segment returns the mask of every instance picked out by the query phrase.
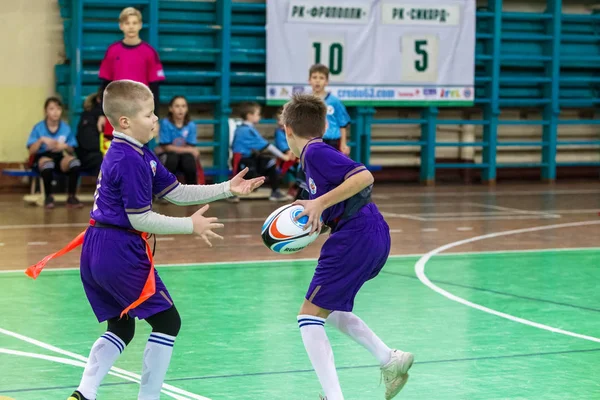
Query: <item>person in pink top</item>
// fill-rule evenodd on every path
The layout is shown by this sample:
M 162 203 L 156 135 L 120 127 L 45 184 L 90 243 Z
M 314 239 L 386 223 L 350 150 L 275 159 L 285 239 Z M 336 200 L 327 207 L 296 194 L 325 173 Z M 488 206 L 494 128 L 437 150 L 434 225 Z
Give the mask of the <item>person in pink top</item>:
M 132 7 L 124 8 L 119 17 L 119 26 L 124 35 L 123 40 L 117 41 L 109 46 L 101 63 L 98 77 L 102 80 L 102 92 L 111 81 L 127 79 L 142 83 L 148 86 L 154 95 L 155 111 L 159 110 L 159 83 L 165 80 L 165 74 L 158 53 L 151 45 L 140 38 L 139 33 L 142 27 L 142 16 L 139 10 Z M 103 115 L 98 121 L 98 131 L 103 132 L 106 139 L 112 140 L 112 126 Z

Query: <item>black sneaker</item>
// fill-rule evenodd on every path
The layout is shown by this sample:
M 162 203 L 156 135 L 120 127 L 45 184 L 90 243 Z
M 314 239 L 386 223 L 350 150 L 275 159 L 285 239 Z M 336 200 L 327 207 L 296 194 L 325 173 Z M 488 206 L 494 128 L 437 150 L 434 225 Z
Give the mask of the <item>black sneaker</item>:
M 78 391 L 75 391 L 67 400 L 91 400 L 86 398 Z
M 54 197 L 50 195 L 51 196 L 47 196 L 44 201 L 44 207 L 47 209 L 51 209 L 55 208 Z
M 273 191 L 270 196 L 269 199 L 270 201 L 279 202 L 286 201 L 287 199 L 285 195 L 278 191 Z
M 82 203 L 74 196 L 69 196 L 66 203 L 67 208 L 83 208 L 83 203 Z

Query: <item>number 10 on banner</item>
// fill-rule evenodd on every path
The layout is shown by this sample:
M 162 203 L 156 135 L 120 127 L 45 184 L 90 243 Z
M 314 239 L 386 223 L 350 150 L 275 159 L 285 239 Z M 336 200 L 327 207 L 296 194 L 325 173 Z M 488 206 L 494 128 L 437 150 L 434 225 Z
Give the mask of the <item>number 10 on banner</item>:
M 344 61 L 346 56 L 343 36 L 337 37 L 331 37 L 315 36 L 310 38 L 309 43 L 310 43 L 309 56 L 310 64 L 322 64 L 328 67 L 330 72 L 329 81 L 344 81 L 344 72 L 345 65 Z

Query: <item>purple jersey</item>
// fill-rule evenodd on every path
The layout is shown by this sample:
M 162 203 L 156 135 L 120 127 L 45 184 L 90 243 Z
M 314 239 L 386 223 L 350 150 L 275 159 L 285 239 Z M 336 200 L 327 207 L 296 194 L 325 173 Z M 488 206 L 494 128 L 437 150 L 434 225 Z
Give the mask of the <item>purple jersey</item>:
M 163 197 L 177 187 L 179 183 L 174 175 L 169 172 L 159 161 L 156 155 L 133 139 L 116 131 L 115 136 L 101 166 L 101 170 L 97 180 L 97 188 L 94 195 L 95 201 L 90 216 L 98 222 L 128 229 L 133 229 L 126 214 L 140 214 L 152 210 L 152 196 Z
M 364 165 L 354 161 L 337 150 L 326 144 L 319 138 L 310 140 L 302 151 L 301 158 L 302 167 L 306 176 L 306 182 L 311 200 L 319 197 L 334 189 L 350 177 L 367 169 Z M 346 202 L 341 202 L 325 210 L 322 215 L 324 223 L 327 224 L 343 215 L 346 206 Z

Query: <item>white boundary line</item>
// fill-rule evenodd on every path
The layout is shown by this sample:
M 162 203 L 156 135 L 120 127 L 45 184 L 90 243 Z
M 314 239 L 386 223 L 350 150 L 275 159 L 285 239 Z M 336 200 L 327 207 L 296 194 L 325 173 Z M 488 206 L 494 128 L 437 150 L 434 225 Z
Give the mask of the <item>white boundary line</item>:
M 232 261 L 212 262 L 178 263 L 160 264 L 154 265 L 158 268 L 189 267 L 195 267 L 227 265 L 250 265 L 263 264 L 303 262 L 307 261 L 316 262 L 318 258 L 301 258 L 295 259 L 286 258 L 282 259 L 257 260 L 245 261 Z M 497 254 L 551 252 L 578 251 L 600 251 L 600 247 L 574 247 L 572 248 L 555 248 L 533 249 L 518 249 L 485 251 L 451 252 L 436 255 L 440 256 L 452 256 Z M 43 271 L 44 274 L 50 272 L 73 271 L 79 270 L 79 267 L 66 267 L 62 268 L 48 268 Z M 422 257 L 424 253 L 416 254 L 404 254 L 390 255 L 390 258 L 398 259 L 407 258 L 413 258 Z M 19 273 L 24 275 L 25 268 L 21 269 L 5 270 L 0 270 L 0 274 Z
M 527 190 L 521 191 L 517 190 L 511 191 L 497 191 L 451 192 L 445 192 L 437 191 L 410 193 L 412 192 L 400 193 L 394 193 L 386 194 L 387 199 L 394 198 L 410 198 L 429 197 L 433 198 L 444 197 L 455 197 L 478 196 L 494 196 L 498 197 L 503 196 L 525 196 L 548 195 L 565 195 L 588 194 L 600 194 L 600 190 L 596 189 L 586 189 L 570 190 L 567 189 L 563 190 Z
M 595 220 L 593 221 L 586 221 L 533 227 L 500 232 L 477 236 L 459 241 L 453 242 L 437 248 L 422 256 L 415 265 L 414 269 L 419 280 L 425 285 L 436 292 L 449 299 L 484 312 L 519 323 L 548 331 L 594 342 L 600 343 L 600 338 L 580 334 L 553 327 L 497 311 L 466 300 L 447 291 L 433 284 L 425 274 L 425 265 L 432 257 L 446 250 L 462 245 L 482 240 L 504 236 L 554 229 L 574 227 L 590 225 L 599 225 L 600 221 Z
M 89 226 L 89 223 L 57 223 L 53 224 L 28 224 L 6 225 L 0 225 L 0 230 L 27 229 L 55 228 L 72 228 L 76 227 L 83 228 Z M 234 222 L 264 222 L 266 215 L 265 218 L 258 217 L 236 218 L 225 218 L 219 219 L 219 222 L 225 223 Z
M 556 217 L 561 217 L 555 213 L 553 213 L 542 211 L 535 211 L 513 208 L 487 204 L 483 203 L 469 202 L 465 204 L 467 204 L 479 207 L 497 210 L 509 212 L 513 212 L 519 214 L 542 215 L 552 215 Z
M 460 216 L 458 214 L 452 217 L 428 217 L 424 220 L 427 222 L 459 221 L 471 221 L 480 220 L 484 221 L 505 220 L 516 220 L 539 219 L 556 219 L 562 217 L 548 214 L 549 215 L 535 215 L 531 214 L 526 215 L 522 214 L 516 215 L 512 215 L 502 214 L 489 216 Z
M 1 328 L 0 329 L 0 333 L 34 345 L 56 353 L 64 355 L 83 362 L 87 362 L 87 358 L 78 354 L 71 352 L 20 334 Z M 211 400 L 207 398 L 178 388 L 165 383 L 163 385 L 163 389 L 185 396 L 182 400 L 186 400 L 189 398 L 196 400 Z M 137 374 L 112 366 L 111 371 L 139 380 L 141 380 L 141 376 Z
M 4 348 L 0 348 L 0 354 L 5 354 L 23 357 L 27 357 L 31 358 L 40 359 L 52 362 L 75 366 L 85 368 L 86 364 L 82 361 L 78 361 L 61 357 L 49 356 L 43 354 L 18 351 Z M 108 374 L 121 378 L 125 380 L 131 381 L 139 384 L 141 380 L 124 375 L 115 372 L 109 371 Z M 169 396 L 178 400 L 188 400 L 188 398 L 180 396 L 163 389 L 161 392 Z

